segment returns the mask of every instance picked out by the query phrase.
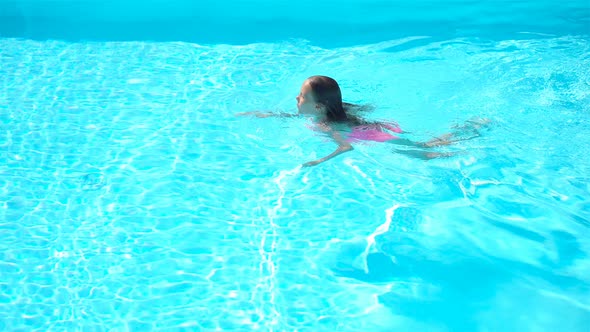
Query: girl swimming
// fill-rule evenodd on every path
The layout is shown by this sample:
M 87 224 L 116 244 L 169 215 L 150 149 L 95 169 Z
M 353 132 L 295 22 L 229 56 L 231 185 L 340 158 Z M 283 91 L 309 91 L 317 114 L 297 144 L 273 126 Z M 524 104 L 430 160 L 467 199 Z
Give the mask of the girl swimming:
M 460 127 L 456 127 L 454 132 L 442 136 L 427 142 L 415 142 L 401 138 L 397 135 L 405 133 L 395 122 L 372 122 L 366 121 L 353 114 L 352 110 L 359 106 L 343 102 L 340 87 L 334 79 L 326 76 L 312 76 L 305 80 L 302 85 L 299 94 L 296 98 L 297 102 L 298 114 L 311 117 L 313 121 L 315 129 L 328 134 L 338 145 L 337 149 L 325 157 L 303 164 L 303 166 L 314 166 L 353 149 L 351 143 L 362 141 L 389 142 L 406 146 L 429 149 L 434 147 L 448 145 L 458 141 L 469 139 L 479 136 L 477 129 L 489 122 L 488 120 L 478 121 L 471 121 Z M 430 151 L 404 151 L 409 155 L 425 159 L 430 159 L 439 157 L 450 156 L 450 154 Z M 237 115 L 254 115 L 258 117 L 281 116 L 291 117 L 296 115 L 288 114 L 265 113 L 257 112 L 246 112 Z M 467 131 L 471 133 L 468 137 L 460 136 Z

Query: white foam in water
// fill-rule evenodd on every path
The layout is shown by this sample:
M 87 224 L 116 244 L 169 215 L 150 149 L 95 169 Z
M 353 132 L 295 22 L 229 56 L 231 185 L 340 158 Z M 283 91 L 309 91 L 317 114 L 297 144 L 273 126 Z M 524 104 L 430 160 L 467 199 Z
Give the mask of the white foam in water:
M 363 172 L 359 166 L 353 164 L 353 161 L 350 159 L 348 158 L 344 160 L 344 163 L 349 166 L 357 173 L 363 177 L 363 178 L 369 182 L 372 191 L 376 190 L 375 189 L 375 185 L 373 181 L 367 174 Z
M 389 231 L 394 213 L 396 209 L 400 207 L 399 203 L 395 205 L 385 211 L 385 219 L 384 223 L 378 226 L 373 233 L 369 235 L 366 239 L 367 245 L 364 251 L 359 257 L 360 261 L 360 265 L 365 273 L 369 273 L 368 267 L 367 258 L 369 254 L 377 252 L 375 238 L 379 235 L 387 233 Z
M 147 83 L 148 81 L 147 79 L 137 78 L 132 78 L 127 81 L 128 84 L 138 84 Z
M 283 207 L 283 199 L 285 195 L 286 185 L 283 181 L 287 178 L 299 174 L 302 167 L 298 166 L 290 170 L 283 170 L 271 181 L 277 186 L 278 190 L 277 198 L 273 207 L 268 210 L 267 221 L 267 225 L 262 229 L 261 240 L 259 248 L 259 253 L 261 257 L 259 269 L 261 275 L 261 279 L 255 289 L 269 295 L 261 299 L 266 300 L 265 307 L 270 307 L 269 309 L 259 312 L 266 322 L 266 327 L 273 331 L 280 322 L 280 314 L 276 304 L 276 292 L 278 292 L 276 281 L 276 274 L 278 267 L 275 261 L 275 255 L 278 243 L 278 226 L 275 221 L 280 211 Z M 255 294 L 254 298 L 258 298 Z

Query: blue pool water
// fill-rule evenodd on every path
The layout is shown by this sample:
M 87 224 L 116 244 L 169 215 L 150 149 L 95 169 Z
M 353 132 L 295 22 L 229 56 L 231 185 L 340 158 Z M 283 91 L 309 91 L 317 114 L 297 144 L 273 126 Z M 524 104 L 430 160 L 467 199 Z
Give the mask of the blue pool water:
M 244 22 L 244 32 L 211 29 L 226 14 L 212 4 L 191 12 L 212 18 L 203 24 L 208 33 L 182 39 L 170 18 L 167 30 L 130 28 L 118 38 L 112 27 L 151 21 L 162 8 L 162 19 L 183 16 L 196 28 L 182 0 L 160 8 L 157 1 L 131 15 L 133 6 L 106 1 L 113 11 L 96 11 L 96 1 L 68 8 L 65 1 L 14 1 L 2 3 L 0 35 L 0 331 L 210 331 L 215 330 L 310 331 L 587 331 L 590 326 L 590 113 L 590 7 L 586 1 L 566 1 L 551 8 L 546 1 L 483 2 L 447 1 L 445 6 L 424 1 L 414 5 L 373 1 L 369 5 L 351 1 L 339 7 L 340 23 L 353 31 L 349 37 L 308 28 L 309 17 L 257 31 L 256 22 L 292 15 L 300 8 L 292 4 L 255 11 L 261 0 L 237 2 L 226 23 Z M 236 113 L 255 110 L 293 112 L 301 81 L 312 74 L 330 75 L 340 82 L 346 101 L 376 105 L 367 118 L 395 120 L 417 140 L 427 140 L 472 117 L 487 117 L 493 121 L 480 137 L 438 150 L 461 153 L 454 158 L 425 161 L 394 152 L 390 144 L 358 144 L 353 151 L 310 169 L 299 165 L 332 152 L 335 144 L 308 129 L 306 119 L 237 117 Z M 421 8 L 446 8 L 444 12 L 420 12 Z M 321 22 L 334 22 L 331 16 L 322 15 Z M 364 16 L 347 15 L 363 9 Z

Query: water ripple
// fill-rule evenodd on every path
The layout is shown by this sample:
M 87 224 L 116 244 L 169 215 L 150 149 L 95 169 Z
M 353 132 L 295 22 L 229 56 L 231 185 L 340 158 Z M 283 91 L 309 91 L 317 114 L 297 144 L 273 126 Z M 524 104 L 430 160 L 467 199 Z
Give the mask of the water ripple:
M 410 330 L 499 330 L 564 329 L 581 332 L 588 317 L 590 244 L 586 239 L 590 217 L 587 110 L 590 104 L 588 41 L 582 37 L 526 36 L 518 40 L 491 41 L 465 38 L 446 40 L 419 37 L 339 49 L 323 49 L 303 41 L 237 46 L 176 43 L 74 43 L 0 39 L 0 160 L 0 330 L 138 329 L 371 331 Z M 301 164 L 334 151 L 334 143 L 308 131 L 304 119 L 235 117 L 236 113 L 254 110 L 291 111 L 302 79 L 317 72 L 338 77 L 347 100 L 377 105 L 368 118 L 396 120 L 417 141 L 445 133 L 454 125 L 474 116 L 490 117 L 495 124 L 476 139 L 440 149 L 461 154 L 455 158 L 425 161 L 394 153 L 391 144 L 368 144 L 313 168 L 301 168 Z

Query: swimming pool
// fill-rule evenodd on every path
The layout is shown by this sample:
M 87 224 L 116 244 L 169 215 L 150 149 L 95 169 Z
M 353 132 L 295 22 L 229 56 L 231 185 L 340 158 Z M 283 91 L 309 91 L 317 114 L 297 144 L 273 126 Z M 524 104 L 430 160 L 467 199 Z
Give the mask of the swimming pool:
M 590 76 L 589 7 L 586 1 L 446 2 L 345 2 L 330 17 L 330 1 L 318 6 L 319 19 L 297 19 L 308 3 L 283 3 L 271 8 L 260 1 L 234 1 L 234 11 L 226 12 L 212 3 L 154 2 L 139 9 L 136 2 L 86 1 L 72 8 L 64 1 L 3 1 L 0 43 L 0 331 L 110 330 L 413 331 L 585 331 L 590 324 L 590 160 Z M 396 153 L 389 144 L 358 144 L 353 151 L 310 169 L 299 165 L 333 151 L 333 143 L 307 129 L 305 119 L 235 117 L 235 113 L 254 110 L 293 111 L 301 81 L 312 74 L 329 75 L 339 80 L 346 101 L 376 105 L 369 118 L 395 120 L 419 141 L 444 133 L 453 125 L 478 115 L 494 121 L 481 137 L 439 150 L 462 152 L 454 158 L 424 161 Z M 192 21 L 206 17 L 201 26 Z

